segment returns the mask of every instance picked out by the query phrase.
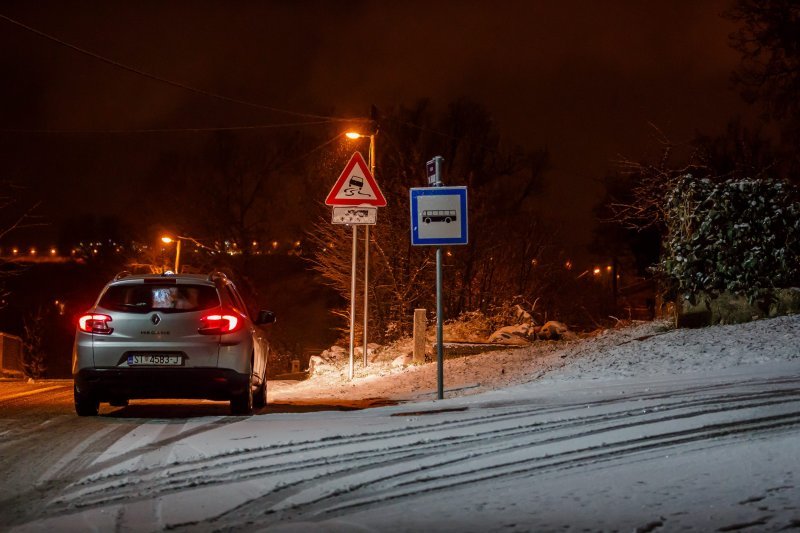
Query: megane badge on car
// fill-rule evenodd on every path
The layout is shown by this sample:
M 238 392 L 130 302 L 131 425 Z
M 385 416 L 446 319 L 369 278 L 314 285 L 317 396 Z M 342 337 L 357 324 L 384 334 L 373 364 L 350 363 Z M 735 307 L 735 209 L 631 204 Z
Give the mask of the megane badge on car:
M 159 324 L 161 320 L 159 315 L 158 314 L 155 314 L 151 316 L 151 321 L 154 325 L 158 325 Z

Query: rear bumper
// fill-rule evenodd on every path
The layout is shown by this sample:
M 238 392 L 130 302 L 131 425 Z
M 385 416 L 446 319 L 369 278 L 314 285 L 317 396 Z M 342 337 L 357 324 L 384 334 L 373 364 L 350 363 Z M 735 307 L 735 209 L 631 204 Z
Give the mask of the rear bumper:
M 250 376 L 229 369 L 209 368 L 86 368 L 73 375 L 75 384 L 79 391 L 90 394 L 102 402 L 118 399 L 201 399 L 227 401 L 234 395 L 243 393 L 250 384 Z

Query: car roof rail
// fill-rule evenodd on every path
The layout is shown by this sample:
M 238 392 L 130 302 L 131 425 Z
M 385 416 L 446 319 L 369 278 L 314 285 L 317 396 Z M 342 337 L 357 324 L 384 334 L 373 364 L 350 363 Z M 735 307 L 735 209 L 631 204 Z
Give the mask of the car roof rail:
M 114 281 L 120 280 L 121 279 L 132 275 L 130 271 L 121 271 L 114 277 Z
M 208 279 L 210 281 L 227 281 L 228 279 L 227 275 L 224 273 L 220 271 L 213 271 L 209 274 Z

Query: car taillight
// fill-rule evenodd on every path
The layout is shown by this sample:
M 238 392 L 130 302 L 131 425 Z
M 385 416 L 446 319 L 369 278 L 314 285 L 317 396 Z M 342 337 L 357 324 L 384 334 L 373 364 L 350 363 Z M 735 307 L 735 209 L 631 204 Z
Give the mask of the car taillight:
M 201 317 L 201 326 L 198 330 L 199 334 L 214 335 L 232 333 L 241 329 L 243 323 L 240 317 L 229 313 L 215 313 Z
M 106 335 L 113 333 L 113 329 L 107 324 L 113 320 L 110 316 L 102 314 L 85 314 L 79 318 L 78 323 L 79 329 L 85 332 Z

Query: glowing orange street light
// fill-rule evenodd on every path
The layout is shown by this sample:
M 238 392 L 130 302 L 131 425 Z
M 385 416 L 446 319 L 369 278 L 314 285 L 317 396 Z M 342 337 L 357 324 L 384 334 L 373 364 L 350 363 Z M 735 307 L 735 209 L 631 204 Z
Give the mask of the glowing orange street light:
M 600 274 L 601 272 L 601 271 L 600 267 L 595 267 L 593 270 L 593 274 L 596 276 Z
M 179 272 L 181 247 L 181 242 L 184 240 L 192 242 L 199 248 L 203 248 L 210 251 L 211 253 L 215 253 L 213 249 L 199 242 L 194 238 L 186 236 L 177 236 L 173 238 L 167 235 L 160 238 L 163 243 L 168 244 L 175 242 L 176 244 L 175 273 L 178 274 Z M 233 246 L 236 246 L 235 242 Z
M 181 238 L 174 239 L 168 236 L 162 236 L 161 241 L 166 244 L 169 244 L 176 241 L 176 253 L 174 265 L 174 271 L 177 275 L 178 271 L 180 258 L 181 244 Z

